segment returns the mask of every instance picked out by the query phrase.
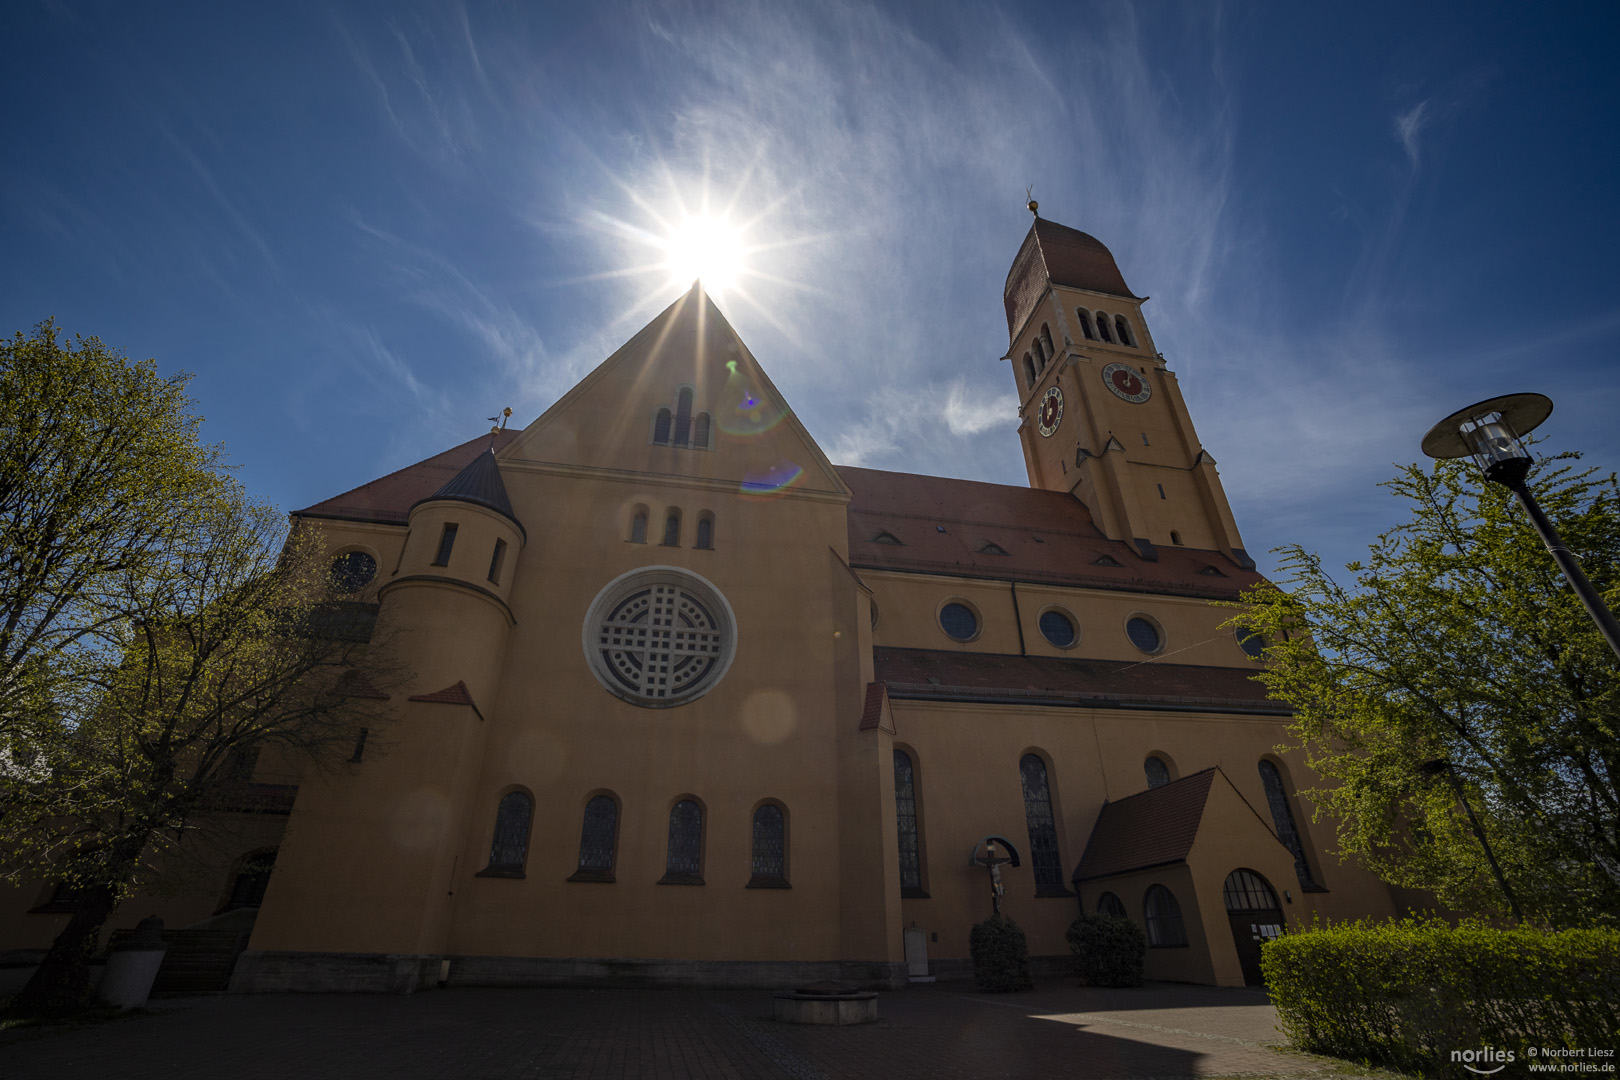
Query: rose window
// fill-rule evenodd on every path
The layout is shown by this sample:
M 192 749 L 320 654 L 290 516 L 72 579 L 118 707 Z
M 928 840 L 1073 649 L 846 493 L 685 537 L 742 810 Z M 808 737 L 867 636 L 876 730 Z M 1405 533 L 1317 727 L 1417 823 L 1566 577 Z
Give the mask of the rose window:
M 602 590 L 591 605 L 583 629 L 583 643 L 591 669 L 606 689 L 623 699 L 645 707 L 670 707 L 696 699 L 717 684 L 730 664 L 736 647 L 733 614 L 724 597 L 702 577 L 674 567 L 650 567 L 623 575 Z

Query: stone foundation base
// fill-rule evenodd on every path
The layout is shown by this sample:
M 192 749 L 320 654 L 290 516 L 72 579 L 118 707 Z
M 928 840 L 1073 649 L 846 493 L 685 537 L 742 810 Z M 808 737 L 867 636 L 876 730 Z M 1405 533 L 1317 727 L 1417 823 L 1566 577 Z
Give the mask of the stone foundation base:
M 423 955 L 247 951 L 240 956 L 229 986 L 232 993 L 304 992 L 409 993 L 443 984 L 452 987 L 654 987 L 779 989 L 829 979 L 852 983 L 864 989 L 898 989 L 907 985 L 906 966 L 901 962 L 692 961 L 688 960 L 508 957 L 446 957 Z M 442 961 L 448 964 L 448 977 L 441 980 Z
M 876 993 L 864 993 L 839 997 L 818 997 L 793 993 L 779 993 L 774 996 L 773 1016 L 776 1021 L 790 1023 L 820 1025 L 849 1025 L 875 1022 L 878 1018 Z

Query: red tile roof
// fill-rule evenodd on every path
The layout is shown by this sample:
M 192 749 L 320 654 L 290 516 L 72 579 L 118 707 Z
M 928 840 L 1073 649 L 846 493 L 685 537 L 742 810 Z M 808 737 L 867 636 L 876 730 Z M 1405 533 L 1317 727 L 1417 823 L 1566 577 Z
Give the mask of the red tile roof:
M 432 693 L 412 696 L 407 700 L 414 702 L 439 703 L 470 706 L 475 712 L 479 712 L 463 680 L 453 685 Z
M 862 716 L 859 726 L 859 730 L 872 730 L 878 728 L 880 724 L 885 692 L 884 684 L 880 682 L 871 682 L 867 687 Z
M 453 480 L 482 453 L 492 448 L 490 435 L 482 435 L 456 447 L 296 512 L 299 516 L 396 524 L 406 524 L 411 506 L 435 493 Z M 518 429 L 509 429 L 495 434 L 493 446 L 497 452 L 519 434 Z
M 891 700 L 929 700 L 1029 704 L 1054 706 L 1238 712 L 1267 715 L 1288 715 L 1287 705 L 1267 699 L 1261 687 L 1253 681 L 1254 669 L 1171 664 L 1160 661 L 1134 662 L 1075 659 L 878 646 L 874 650 L 874 670 Z
M 1082 881 L 1183 861 L 1193 845 L 1216 771 L 1213 767 L 1162 786 L 1104 805 L 1071 880 Z
M 1048 282 L 1135 299 L 1108 248 L 1092 236 L 1061 224 L 1037 217 L 1012 264 L 1004 288 L 1004 303 L 1010 339 L 1016 337 L 1046 289 Z
M 1133 544 L 1106 539 L 1081 501 L 1063 492 L 921 475 L 839 466 L 838 472 L 853 494 L 848 514 L 850 565 L 860 567 L 1236 600 L 1241 590 L 1263 581 L 1257 573 L 1243 570 L 1220 552 L 1180 547 L 1158 547 L 1158 561 L 1144 560 Z M 901 543 L 878 543 L 873 539 L 885 531 Z M 986 543 L 994 543 L 1006 556 L 984 552 Z M 1120 565 L 1112 567 L 1096 565 L 1105 555 Z

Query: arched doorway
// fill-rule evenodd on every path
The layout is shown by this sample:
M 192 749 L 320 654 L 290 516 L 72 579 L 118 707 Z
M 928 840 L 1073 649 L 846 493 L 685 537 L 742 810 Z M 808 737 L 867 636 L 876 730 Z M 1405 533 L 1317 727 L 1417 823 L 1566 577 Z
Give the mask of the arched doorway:
M 1228 875 L 1222 890 L 1244 979 L 1246 985 L 1261 985 L 1263 981 L 1260 962 L 1262 943 L 1282 934 L 1284 921 L 1274 892 L 1264 878 L 1253 870 L 1237 869 Z

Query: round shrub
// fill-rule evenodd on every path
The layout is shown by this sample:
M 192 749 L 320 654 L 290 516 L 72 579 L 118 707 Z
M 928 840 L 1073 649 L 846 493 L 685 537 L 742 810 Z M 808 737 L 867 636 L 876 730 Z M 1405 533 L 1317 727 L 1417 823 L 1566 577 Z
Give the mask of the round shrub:
M 982 991 L 997 993 L 1033 989 L 1033 984 L 1029 972 L 1027 941 L 1024 932 L 1015 922 L 1001 915 L 995 915 L 973 927 L 970 936 L 970 948 L 977 987 Z
M 1081 915 L 1068 928 L 1066 938 L 1076 958 L 1077 968 L 1084 982 L 1092 986 L 1115 987 L 1133 987 L 1142 985 L 1146 945 L 1145 935 L 1141 927 L 1128 919 L 1098 913 Z

